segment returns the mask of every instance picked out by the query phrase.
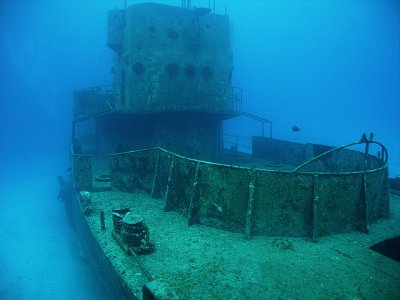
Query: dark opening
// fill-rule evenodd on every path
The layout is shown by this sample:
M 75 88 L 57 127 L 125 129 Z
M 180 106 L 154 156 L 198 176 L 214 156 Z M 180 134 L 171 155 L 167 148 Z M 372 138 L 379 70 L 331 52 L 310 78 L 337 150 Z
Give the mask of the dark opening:
M 177 77 L 179 73 L 179 66 L 177 64 L 173 63 L 169 64 L 166 68 L 166 70 L 169 76 L 173 78 Z
M 132 68 L 134 72 L 137 75 L 135 76 L 139 76 L 143 74 L 145 69 L 143 64 L 139 62 L 137 62 L 133 64 Z
M 209 67 L 204 67 L 201 72 L 203 77 L 205 80 L 209 80 L 212 77 L 213 73 L 212 69 Z
M 333 149 L 331 148 L 333 147 L 324 145 L 316 144 L 312 144 L 313 148 L 314 156 L 317 156 L 327 151 Z M 330 153 L 320 158 L 321 161 L 325 161 L 331 158 L 333 154 L 334 153 Z
M 168 31 L 168 36 L 171 40 L 175 40 L 179 38 L 179 33 L 177 31 L 170 29 Z
M 191 79 L 195 78 L 196 74 L 196 69 L 193 65 L 189 65 L 185 67 L 185 74 L 187 78 Z
M 387 257 L 397 261 L 400 262 L 400 236 L 398 236 L 393 238 L 385 240 L 370 247 L 370 249 L 375 251 Z

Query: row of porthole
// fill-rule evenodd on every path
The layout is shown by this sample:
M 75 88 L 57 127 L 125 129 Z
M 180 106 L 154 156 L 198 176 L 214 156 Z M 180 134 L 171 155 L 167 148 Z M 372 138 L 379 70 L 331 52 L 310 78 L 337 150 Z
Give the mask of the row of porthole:
M 165 68 L 166 73 L 168 74 L 170 78 L 175 78 L 179 75 L 180 71 L 180 66 L 175 63 L 169 63 Z M 191 65 L 187 65 L 184 69 L 184 73 L 187 78 L 190 79 L 194 79 L 197 75 L 197 70 L 195 66 Z M 139 62 L 137 62 L 133 64 L 132 69 L 136 76 L 140 76 L 144 74 L 145 70 L 145 68 L 143 64 Z M 213 75 L 213 71 L 210 67 L 206 66 L 201 69 L 200 73 L 202 77 L 206 80 L 210 80 L 211 79 Z
M 168 29 L 167 31 L 167 35 L 169 39 L 173 40 L 177 40 L 178 39 L 180 35 L 179 32 L 176 31 L 172 29 Z M 153 34 L 155 34 L 156 30 L 156 28 L 155 26 L 152 26 L 148 27 L 148 30 Z
M 168 29 L 167 31 L 167 35 L 169 39 L 174 40 L 175 40 L 179 39 L 180 35 L 178 31 L 172 29 Z M 152 34 L 155 34 L 156 32 L 156 27 L 154 26 L 149 26 L 148 29 Z M 208 24 L 206 24 L 206 28 L 209 29 L 210 27 L 210 25 Z

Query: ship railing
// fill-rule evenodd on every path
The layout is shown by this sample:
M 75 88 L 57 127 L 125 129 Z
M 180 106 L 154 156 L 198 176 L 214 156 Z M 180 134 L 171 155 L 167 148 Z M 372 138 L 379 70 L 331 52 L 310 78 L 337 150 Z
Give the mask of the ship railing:
M 160 99 L 164 99 L 165 102 L 172 97 L 178 97 L 182 100 L 182 106 L 186 105 L 190 108 L 191 104 L 196 108 L 204 106 L 203 100 L 206 98 L 209 105 L 210 103 L 209 99 L 215 99 L 216 108 L 223 103 L 230 104 L 226 108 L 226 112 L 231 112 L 242 113 L 242 89 L 223 84 L 199 82 L 191 83 L 184 81 L 176 81 L 172 84 L 159 81 L 151 81 L 147 82 L 140 82 L 120 84 L 96 86 L 82 89 L 74 92 L 74 119 L 76 120 L 89 118 L 101 114 L 118 111 L 127 111 L 116 103 L 123 103 L 129 97 L 130 99 L 139 98 L 145 98 L 151 100 L 156 97 Z M 148 108 L 143 107 L 138 109 L 142 112 L 152 110 Z M 185 99 L 192 101 L 192 103 L 183 103 Z M 173 87 L 171 88 L 159 88 L 164 85 Z
M 268 124 L 269 126 L 269 137 L 272 138 L 273 123 L 272 121 L 262 117 L 249 113 L 244 111 L 240 111 L 240 115 L 257 121 L 260 122 L 261 126 L 261 136 L 264 137 L 265 137 L 265 124 Z
M 115 96 L 111 85 L 104 85 L 100 86 L 90 87 L 75 91 L 73 95 L 74 101 L 73 109 L 74 113 L 74 119 L 95 115 L 99 113 L 109 112 L 115 110 Z
M 153 148 L 112 154 L 110 158 L 112 190 L 127 192 L 141 190 L 149 193 L 152 198 L 163 198 L 165 211 L 174 210 L 187 217 L 189 226 L 198 222 L 228 230 L 244 232 L 247 239 L 254 234 L 290 236 L 311 236 L 313 241 L 317 241 L 319 237 L 353 229 L 368 233 L 368 225 L 379 218 L 389 217 L 389 205 L 387 181 L 387 165 L 368 170 L 357 170 L 337 173 L 329 172 L 297 172 L 240 166 L 231 164 L 216 163 L 187 157 L 159 148 Z
M 238 135 L 232 134 L 228 134 L 224 133 L 223 135 L 223 139 L 221 143 L 221 148 L 224 149 L 228 149 L 233 152 L 242 151 L 240 152 L 251 153 L 252 151 L 252 138 L 250 137 L 246 137 Z
M 373 136 L 372 132 L 370 136 L 371 137 L 367 138 L 365 132 L 359 141 L 354 142 L 332 148 L 308 160 L 291 171 L 294 173 L 298 172 L 303 169 L 307 166 L 318 161 L 323 159 L 335 152 L 338 154 L 340 150 L 354 146 L 365 144 L 363 167 L 364 171 L 370 170 L 369 164 L 370 156 L 370 145 L 375 144 L 381 147 L 381 151 L 378 151 L 377 157 L 380 161 L 382 166 L 386 165 L 388 160 L 388 152 L 385 146 L 381 143 L 373 140 Z

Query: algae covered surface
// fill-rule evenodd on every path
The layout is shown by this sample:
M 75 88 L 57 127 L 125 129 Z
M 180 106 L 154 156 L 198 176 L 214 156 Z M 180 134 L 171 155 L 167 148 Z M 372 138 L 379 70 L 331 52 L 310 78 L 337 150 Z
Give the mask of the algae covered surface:
M 252 236 L 250 240 L 246 240 L 243 234 L 230 232 L 198 224 L 188 226 L 186 218 L 176 212 L 164 212 L 164 201 L 160 199 L 152 199 L 148 195 L 108 191 L 92 193 L 92 212 L 87 219 L 106 256 L 110 259 L 126 285 L 140 299 L 142 285 L 149 281 L 143 268 L 152 276 L 153 280 L 164 284 L 178 299 L 286 299 L 291 298 L 314 299 L 377 299 L 398 299 L 400 295 L 400 263 L 369 249 L 373 244 L 394 236 L 400 232 L 400 196 L 391 196 L 392 215 L 390 220 L 382 220 L 370 226 L 370 234 L 355 232 L 323 237 L 316 244 L 308 238 L 297 238 Z M 149 228 L 151 241 L 155 244 L 155 251 L 151 254 L 134 257 L 126 254 L 113 237 L 112 209 L 129 208 L 136 214 L 140 215 Z M 100 230 L 100 209 L 105 212 L 106 230 Z

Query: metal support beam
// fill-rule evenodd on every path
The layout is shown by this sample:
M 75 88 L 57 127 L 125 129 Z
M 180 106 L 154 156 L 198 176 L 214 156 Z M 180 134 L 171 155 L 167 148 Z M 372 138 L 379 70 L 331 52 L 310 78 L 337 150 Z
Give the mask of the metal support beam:
M 319 195 L 318 190 L 319 176 L 314 174 L 313 179 L 313 197 L 312 201 L 313 203 L 312 214 L 311 235 L 312 241 L 317 242 L 319 238 L 319 229 L 318 231 L 319 225 L 319 220 L 318 216 L 319 210 Z
M 197 217 L 200 204 L 199 203 L 200 194 L 199 173 L 199 169 L 200 163 L 201 162 L 197 161 L 193 184 L 193 187 L 192 196 L 190 200 L 189 208 L 188 221 L 188 225 L 192 225 L 196 223 L 197 221 Z
M 151 192 L 151 198 L 154 198 L 154 193 L 155 189 L 156 179 L 158 172 L 159 162 L 160 158 L 160 154 L 158 152 L 157 156 L 155 168 L 153 176 Z
M 164 198 L 165 202 L 164 210 L 167 211 L 171 210 L 172 204 L 171 206 L 170 199 L 170 192 L 172 181 L 172 177 L 174 165 L 175 157 L 176 156 L 172 156 L 171 162 L 169 170 L 168 180 Z
M 247 206 L 246 218 L 245 233 L 245 237 L 246 239 L 250 239 L 251 235 L 252 225 L 252 219 L 253 209 L 255 190 L 255 184 L 256 176 L 255 171 L 250 171 L 249 193 L 249 196 Z

